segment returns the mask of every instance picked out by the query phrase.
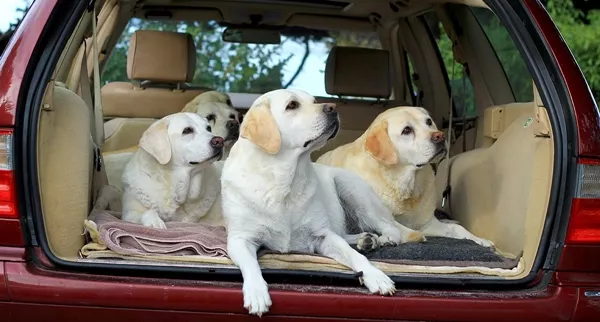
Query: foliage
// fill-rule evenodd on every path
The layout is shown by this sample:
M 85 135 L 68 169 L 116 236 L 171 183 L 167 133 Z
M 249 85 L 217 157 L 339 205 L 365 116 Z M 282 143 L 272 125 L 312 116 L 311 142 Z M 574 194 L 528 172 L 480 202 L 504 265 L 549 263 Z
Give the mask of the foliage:
M 282 45 L 260 45 L 225 43 L 221 41 L 220 34 L 224 28 L 214 23 L 166 23 L 134 19 L 120 38 L 105 66 L 103 76 L 104 81 L 128 81 L 125 69 L 129 40 L 133 32 L 138 29 L 165 30 L 185 32 L 191 33 L 197 46 L 197 67 L 193 83 L 225 91 L 248 92 L 263 92 L 271 89 L 290 85 L 301 71 L 310 52 L 317 44 L 325 44 L 327 48 L 337 45 L 347 45 L 372 48 L 380 48 L 379 40 L 372 34 L 363 34 L 350 32 L 308 33 L 300 28 L 288 30 L 283 38 L 285 42 L 297 42 L 305 45 L 301 64 L 295 68 L 294 76 L 284 84 L 284 72 L 293 54 L 283 58 L 279 55 Z M 577 60 L 596 99 L 600 100 L 600 23 L 600 10 L 588 10 L 584 12 L 577 8 L 572 1 L 560 0 L 542 0 Z M 476 15 L 503 65 L 516 98 L 520 101 L 529 100 L 531 93 L 531 85 L 530 78 L 524 77 L 528 72 L 509 35 L 499 21 L 486 15 L 486 10 L 474 10 Z M 457 63 L 452 73 L 453 60 L 450 41 L 438 21 L 428 19 L 431 30 L 436 37 L 443 60 L 447 68 L 455 102 L 460 111 L 465 103 L 469 111 L 474 107 L 474 98 L 472 86 L 468 78 L 463 82 L 463 71 Z M 21 15 L 3 35 L 0 31 L 0 52 L 3 48 L 2 42 L 6 43 L 30 6 L 31 1 L 25 1 L 24 7 L 17 9 Z
M 546 0 L 546 6 L 548 11 L 553 18 L 567 44 L 568 44 L 585 76 L 597 102 L 600 101 L 600 10 L 592 10 L 585 14 L 580 10 L 575 7 L 571 1 L 557 0 Z
M 262 46 L 251 44 L 227 43 L 221 40 L 221 33 L 224 28 L 213 22 L 192 22 L 188 23 L 180 22 L 167 23 L 163 22 L 133 19 L 126 30 L 121 36 L 116 47 L 107 62 L 103 76 L 104 81 L 127 81 L 125 70 L 129 41 L 134 31 L 138 29 L 186 32 L 191 34 L 197 47 L 196 71 L 192 83 L 228 92 L 253 92 L 260 93 L 282 86 L 283 68 L 291 56 L 287 57 L 280 57 L 276 55 L 281 45 L 266 45 Z

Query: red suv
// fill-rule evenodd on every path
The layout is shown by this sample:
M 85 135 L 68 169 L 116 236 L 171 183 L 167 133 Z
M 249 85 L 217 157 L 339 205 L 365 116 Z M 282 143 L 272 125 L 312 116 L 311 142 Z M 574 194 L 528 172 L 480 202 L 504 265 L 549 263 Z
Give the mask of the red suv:
M 466 241 L 440 237 L 418 245 L 402 245 L 386 259 L 381 253 L 366 256 L 396 282 L 397 294 L 388 297 L 368 294 L 351 271 L 324 258 L 286 254 L 265 254 L 259 259 L 274 305 L 262 319 L 297 321 L 309 320 L 548 321 L 600 321 L 600 114 L 585 78 L 553 22 L 539 1 L 466 0 L 336 1 L 144 0 L 35 0 L 0 58 L 0 321 L 147 321 L 246 320 L 253 319 L 242 306 L 241 273 L 227 258 L 131 256 L 119 253 L 95 239 L 86 221 L 98 189 L 106 180 L 104 155 L 136 145 L 143 131 L 157 119 L 180 110 L 195 96 L 210 89 L 228 92 L 233 106 L 243 114 L 258 95 L 270 90 L 289 86 L 304 89 L 321 101 L 336 102 L 342 123 L 339 135 L 311 158 L 357 138 L 383 109 L 403 105 L 421 106 L 429 111 L 435 123 L 450 136 L 451 158 L 437 165 L 436 184 L 440 214 L 450 216 L 476 235 L 494 242 L 494 251 Z M 234 40 L 230 29 L 248 32 L 249 38 Z M 155 30 L 146 37 L 133 40 L 137 30 Z

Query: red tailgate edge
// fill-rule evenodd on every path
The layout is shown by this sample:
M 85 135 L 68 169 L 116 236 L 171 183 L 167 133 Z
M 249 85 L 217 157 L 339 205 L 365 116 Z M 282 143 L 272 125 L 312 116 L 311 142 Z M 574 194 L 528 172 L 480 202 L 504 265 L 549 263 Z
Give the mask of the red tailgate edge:
M 526 320 L 541 321 L 568 321 L 576 304 L 577 292 L 575 288 L 550 286 L 545 290 L 533 292 L 503 292 L 485 293 L 442 291 L 420 291 L 400 290 L 393 298 L 368 294 L 361 288 L 340 288 L 291 285 L 287 286 L 272 285 L 270 292 L 274 304 L 268 315 L 386 319 L 428 320 L 435 318 L 454 321 L 522 321 Z M 226 283 L 146 278 L 133 278 L 63 273 L 44 271 L 29 263 L 6 263 L 7 282 L 11 292 L 11 299 L 17 302 L 122 308 L 247 314 L 242 305 L 241 285 L 237 283 Z

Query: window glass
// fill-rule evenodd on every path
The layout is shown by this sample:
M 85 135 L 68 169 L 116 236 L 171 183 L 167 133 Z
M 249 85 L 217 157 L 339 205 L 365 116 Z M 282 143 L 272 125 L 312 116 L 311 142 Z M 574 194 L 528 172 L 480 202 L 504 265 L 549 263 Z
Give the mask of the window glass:
M 533 87 L 532 78 L 523 59 L 514 42 L 510 36 L 507 30 L 493 12 L 485 8 L 469 8 L 481 26 L 492 46 L 503 68 L 508 79 L 516 101 L 519 102 L 528 102 L 533 101 Z
M 297 88 L 305 90 L 315 96 L 331 96 L 326 93 L 324 79 L 325 65 L 330 49 L 334 46 L 350 46 L 381 49 L 381 46 L 376 32 L 344 32 L 317 30 L 295 27 L 286 28 L 282 33 L 281 44 L 276 45 L 264 44 L 250 44 L 230 43 L 222 41 L 221 34 L 225 28 L 213 21 L 204 22 L 152 21 L 135 18 L 130 21 L 107 62 L 103 75 L 103 83 L 118 81 L 128 81 L 126 73 L 126 56 L 131 35 L 137 30 L 156 30 L 186 32 L 192 34 L 197 50 L 197 63 L 195 75 L 191 85 L 203 86 L 226 92 L 261 93 L 280 88 Z
M 428 27 L 436 42 L 446 70 L 449 83 L 455 108 L 454 117 L 460 117 L 464 114 L 467 116 L 473 116 L 477 115 L 474 92 L 470 78 L 463 71 L 462 65 L 455 61 L 452 52 L 452 44 L 435 12 L 431 11 L 424 15 Z

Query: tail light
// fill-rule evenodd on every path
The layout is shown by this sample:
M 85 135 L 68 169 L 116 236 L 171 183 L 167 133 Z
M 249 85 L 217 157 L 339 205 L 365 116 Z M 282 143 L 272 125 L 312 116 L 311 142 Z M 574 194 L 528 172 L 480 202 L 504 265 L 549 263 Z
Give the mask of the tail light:
M 581 245 L 600 244 L 600 161 L 587 159 L 580 159 L 578 167 L 576 194 L 572 202 L 570 220 L 567 232 L 566 243 L 572 245 L 576 244 Z
M 0 132 L 0 218 L 18 218 L 17 205 L 14 180 L 12 148 L 13 131 L 10 129 L 2 129 Z
M 564 247 L 562 249 L 557 268 L 558 271 L 579 272 L 596 272 L 600 271 L 600 228 L 600 160 L 586 159 L 579 159 L 578 164 L 575 196 L 572 201 L 571 210 Z
M 16 191 L 14 173 L 13 133 L 13 129 L 0 129 L 0 246 L 24 246 L 24 241 L 22 228 L 17 207 Z

